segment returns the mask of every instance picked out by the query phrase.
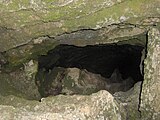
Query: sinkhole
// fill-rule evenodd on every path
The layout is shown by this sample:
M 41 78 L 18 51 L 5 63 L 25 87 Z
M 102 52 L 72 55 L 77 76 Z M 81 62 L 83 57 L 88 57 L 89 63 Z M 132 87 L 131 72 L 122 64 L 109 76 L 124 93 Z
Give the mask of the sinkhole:
M 123 45 L 112 44 L 98 45 L 89 45 L 82 47 L 71 45 L 62 44 L 57 46 L 53 49 L 49 51 L 46 55 L 39 56 L 38 61 L 39 66 L 37 75 L 36 76 L 36 84 L 42 97 L 46 97 L 52 95 L 57 95 L 61 94 L 68 95 L 78 94 L 87 95 L 96 92 L 100 90 L 106 90 L 113 94 L 119 91 L 126 91 L 133 87 L 135 83 L 143 80 L 143 59 L 141 58 L 144 47 L 136 45 L 123 44 Z

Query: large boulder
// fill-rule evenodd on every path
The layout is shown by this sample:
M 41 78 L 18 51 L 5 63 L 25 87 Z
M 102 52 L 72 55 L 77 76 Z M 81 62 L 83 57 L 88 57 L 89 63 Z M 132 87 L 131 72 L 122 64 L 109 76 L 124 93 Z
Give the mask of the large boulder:
M 17 120 L 40 120 L 44 119 L 53 120 L 73 120 L 77 119 L 82 120 L 101 120 L 105 119 L 110 120 L 124 120 L 126 116 L 125 111 L 124 113 L 124 108 L 120 107 L 120 106 L 114 99 L 114 98 L 109 92 L 105 91 L 100 91 L 96 93 L 89 96 L 83 96 L 79 95 L 67 96 L 62 95 L 51 97 L 41 99 L 41 102 L 35 101 L 29 101 L 12 96 L 4 97 L 1 96 L 0 101 L 1 105 L 0 106 L 0 112 L 1 112 L 0 116 L 1 120 L 10 120 L 8 119 Z
M 74 31 L 80 31 L 84 29 L 98 29 L 104 27 L 110 26 L 110 25 L 114 28 L 116 24 L 123 23 L 129 23 L 128 26 L 133 25 L 150 25 L 154 24 L 159 21 L 158 16 L 159 18 L 159 10 L 160 0 L 140 0 L 142 1 L 137 0 L 131 1 L 133 0 L 104 0 L 90 1 L 84 0 L 86 1 L 76 0 L 56 0 L 52 1 L 32 0 L 25 1 L 17 0 L 0 0 L 0 34 L 1 38 L 0 43 L 0 52 L 9 50 L 11 48 L 27 44 L 35 38 L 46 36 L 54 38 L 55 36 L 60 35 L 66 33 L 70 33 Z
M 123 80 L 121 74 L 118 69 L 115 69 L 112 74 L 110 78 L 105 78 L 103 77 L 99 74 L 92 73 L 86 70 L 87 69 L 70 68 L 54 67 L 53 69 L 48 72 L 43 69 L 38 72 L 36 79 L 36 83 L 42 96 L 42 97 L 46 97 L 52 95 L 54 96 L 60 94 L 71 95 L 78 94 L 85 95 L 89 95 L 93 93 L 95 93 L 101 90 L 106 90 L 112 94 L 119 91 L 126 91 L 128 90 L 134 85 L 135 81 L 130 77 L 126 79 Z
M 10 0 L 0 0 L 0 65 L 0 119 L 5 120 L 33 120 L 45 119 L 70 120 L 80 119 L 85 120 L 101 120 L 105 119 L 112 120 L 124 120 L 131 119 L 150 120 L 152 119 L 159 120 L 160 116 L 160 94 L 159 82 L 160 76 L 160 30 L 160 0 L 75 0 Z M 40 102 L 36 101 L 41 98 L 38 88 L 38 83 L 35 83 L 36 75 L 38 71 L 38 60 L 39 56 L 48 54 L 46 53 L 53 49 L 58 45 L 63 44 L 81 46 L 103 44 L 111 44 L 109 43 L 120 44 L 125 44 L 138 45 L 145 48 L 141 62 L 140 68 L 143 75 L 144 73 L 144 80 L 141 87 L 140 84 L 136 84 L 134 88 L 125 93 L 120 92 L 118 96 L 120 99 L 115 98 L 108 91 L 102 91 L 89 95 L 74 95 L 72 96 L 66 95 L 51 96 L 47 98 L 42 98 Z M 72 69 L 68 76 L 72 77 L 76 74 Z M 144 72 L 143 69 L 143 60 L 145 59 Z M 54 61 L 59 57 L 56 55 Z M 141 118 L 138 117 L 140 113 Z M 86 76 L 85 71 L 83 71 Z
M 155 28 L 154 28 L 149 31 L 148 36 L 149 36 L 147 50 L 147 58 L 145 59 L 144 80 L 142 88 L 141 99 L 141 106 L 140 110 L 143 118 L 145 120 L 153 119 L 154 120 L 159 120 L 160 116 L 160 80 L 160 30 Z

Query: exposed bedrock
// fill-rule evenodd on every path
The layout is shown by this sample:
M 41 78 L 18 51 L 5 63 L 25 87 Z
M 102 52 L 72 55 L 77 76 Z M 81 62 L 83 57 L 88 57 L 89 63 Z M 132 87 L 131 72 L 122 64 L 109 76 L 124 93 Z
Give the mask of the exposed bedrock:
M 147 56 L 144 63 L 144 81 L 142 87 L 141 100 L 140 109 L 142 116 L 144 120 L 153 119 L 158 120 L 160 117 L 160 105 L 159 107 L 160 101 L 160 81 L 160 29 L 158 29 L 154 28 L 150 30 L 148 34 L 148 47 L 147 52 L 148 50 Z
M 0 0 L 0 119 L 5 120 L 40 120 L 44 119 L 55 120 L 121 120 L 159 120 L 160 116 L 160 87 L 160 35 L 160 0 L 67 0 Z

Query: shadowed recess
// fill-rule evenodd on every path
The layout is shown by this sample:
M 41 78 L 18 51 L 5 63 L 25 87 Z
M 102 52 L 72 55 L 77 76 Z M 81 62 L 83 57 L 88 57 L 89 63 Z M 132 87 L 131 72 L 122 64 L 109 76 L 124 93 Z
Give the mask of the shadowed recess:
M 134 80 L 134 84 L 135 82 L 143 80 L 143 75 L 141 74 L 140 67 L 142 53 L 141 53 L 144 48 L 140 46 L 126 44 L 122 45 L 112 44 L 108 44 L 106 45 L 96 45 L 81 47 L 70 45 L 60 45 L 58 46 L 54 49 L 48 52 L 48 54 L 43 56 L 40 56 L 38 62 L 39 60 L 39 71 L 45 71 L 45 73 L 48 73 L 56 67 L 69 68 L 77 68 L 81 70 L 86 70 L 91 73 L 95 74 L 99 74 L 104 78 L 112 78 L 113 74 L 117 71 L 119 72 L 116 74 L 121 74 L 122 79 L 119 79 L 115 81 L 110 81 L 110 83 L 119 82 L 119 83 L 126 79 L 130 77 Z M 44 87 L 46 86 L 44 82 L 48 80 L 43 80 L 39 86 Z M 48 82 L 48 84 L 52 84 L 50 83 Z

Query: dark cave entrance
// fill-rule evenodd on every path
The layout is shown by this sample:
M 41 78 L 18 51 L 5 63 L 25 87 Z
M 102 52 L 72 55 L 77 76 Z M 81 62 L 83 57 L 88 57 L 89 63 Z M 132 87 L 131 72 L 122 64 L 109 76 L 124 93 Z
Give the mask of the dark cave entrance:
M 62 92 L 65 85 L 63 84 L 66 78 L 68 81 L 67 85 L 73 87 L 75 86 L 69 85 L 68 84 L 70 81 L 65 77 L 67 73 L 66 70 L 68 68 L 76 68 L 80 71 L 83 70 L 83 72 L 78 72 L 83 75 L 83 82 L 84 84 L 85 80 L 94 81 L 95 85 L 99 85 L 101 86 L 93 90 L 89 88 L 89 93 L 83 91 L 82 94 L 88 94 L 95 92 L 99 90 L 104 89 L 108 90 L 111 94 L 120 91 L 126 91 L 130 89 L 137 82 L 143 80 L 142 68 L 143 66 L 141 61 L 142 51 L 145 47 L 139 46 L 126 44 L 122 45 L 112 44 L 108 44 L 106 45 L 90 45 L 82 47 L 75 46 L 71 45 L 59 45 L 55 48 L 47 53 L 47 55 L 40 56 L 38 62 L 39 60 L 39 71 L 36 77 L 36 83 L 39 89 L 39 91 L 42 97 L 46 97 L 50 95 L 67 94 Z M 73 92 L 74 87 L 71 94 L 80 94 L 81 89 L 87 89 L 86 86 L 87 82 L 83 86 L 81 81 L 80 85 L 75 85 L 78 92 Z M 96 79 L 102 79 L 99 81 L 108 81 L 105 83 L 97 83 Z M 104 87 L 109 85 L 109 88 Z M 76 86 L 80 86 L 82 88 L 79 88 Z

